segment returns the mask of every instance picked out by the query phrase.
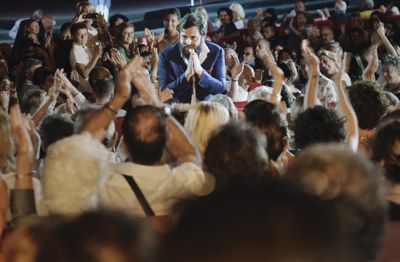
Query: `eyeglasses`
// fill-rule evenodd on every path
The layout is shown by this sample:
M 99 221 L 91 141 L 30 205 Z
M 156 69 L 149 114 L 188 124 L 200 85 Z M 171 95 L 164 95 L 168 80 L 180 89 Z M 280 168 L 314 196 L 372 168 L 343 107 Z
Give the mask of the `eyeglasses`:
M 253 54 L 249 52 L 247 52 L 243 54 L 246 56 L 249 56 Z

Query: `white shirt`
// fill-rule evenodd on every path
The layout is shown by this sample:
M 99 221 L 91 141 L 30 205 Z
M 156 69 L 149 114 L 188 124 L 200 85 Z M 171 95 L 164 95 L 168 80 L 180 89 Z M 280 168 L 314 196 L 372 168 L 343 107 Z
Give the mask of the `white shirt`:
M 244 19 L 241 19 L 234 21 L 234 23 L 237 29 L 242 29 L 246 27 L 245 21 Z
M 92 57 L 92 54 L 89 48 L 88 47 L 79 45 L 75 43 L 74 42 L 71 50 L 70 53 L 70 59 L 71 67 L 74 68 L 76 63 L 87 65 L 90 61 Z
M 239 86 L 238 87 L 237 93 L 235 97 L 232 97 L 233 102 L 238 102 L 247 101 L 248 95 L 248 91 L 246 91 L 243 87 Z M 225 83 L 225 88 L 229 93 L 229 91 L 231 87 L 231 81 L 227 80 Z
M 71 74 L 71 78 L 78 78 L 80 86 L 86 91 L 91 91 L 90 85 L 89 84 L 88 79 L 83 78 L 75 69 L 75 65 L 76 63 L 85 65 L 86 66 L 91 60 L 93 56 L 92 52 L 91 51 L 88 47 L 79 45 L 75 43 L 74 42 L 71 50 L 70 53 L 70 61 L 72 70 Z
M 184 163 L 172 169 L 167 165 L 155 166 L 151 166 L 141 165 L 130 162 L 117 165 L 111 172 L 109 179 L 101 191 L 100 197 L 103 204 L 109 207 L 121 209 L 140 216 L 145 216 L 144 212 L 134 193 L 122 174 L 128 175 L 133 177 L 156 215 L 163 215 L 168 214 L 173 204 L 178 200 L 196 196 L 208 195 L 214 189 L 214 180 L 212 176 L 205 174 L 200 167 L 192 163 Z

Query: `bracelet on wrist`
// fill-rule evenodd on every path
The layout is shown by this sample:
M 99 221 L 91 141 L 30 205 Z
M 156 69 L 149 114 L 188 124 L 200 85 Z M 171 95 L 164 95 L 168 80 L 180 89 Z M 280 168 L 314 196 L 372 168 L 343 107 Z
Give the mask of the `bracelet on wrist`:
M 232 79 L 231 82 L 237 82 L 239 80 L 237 79 Z

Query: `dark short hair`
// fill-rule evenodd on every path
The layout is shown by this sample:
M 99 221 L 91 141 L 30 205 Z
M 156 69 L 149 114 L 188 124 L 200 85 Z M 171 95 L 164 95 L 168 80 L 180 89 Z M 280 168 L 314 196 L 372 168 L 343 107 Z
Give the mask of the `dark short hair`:
M 67 30 L 71 27 L 72 23 L 70 22 L 65 22 L 67 23 L 63 23 L 60 28 L 60 32 L 63 32 Z
M 383 90 L 378 83 L 371 81 L 364 81 L 363 80 L 354 82 L 352 86 L 349 87 L 348 92 L 349 98 L 356 114 L 358 119 L 358 124 L 361 129 L 371 129 L 375 128 L 378 124 L 382 116 L 387 112 L 389 105 L 389 101 Z
M 74 125 L 73 121 L 69 118 L 64 116 L 58 115 L 49 115 L 44 118 L 40 126 L 40 134 L 45 147 L 46 148 L 55 142 L 63 138 L 73 135 Z
M 33 58 L 28 58 L 24 63 L 24 73 L 25 75 L 30 71 L 33 66 L 39 65 L 43 65 L 43 61 Z
M 239 184 L 252 183 L 259 179 L 263 179 L 268 162 L 268 156 L 266 152 L 266 140 L 264 135 L 256 129 L 245 123 L 231 122 L 222 127 L 210 137 L 204 155 L 204 164 L 209 172 L 215 177 L 217 188 L 222 188 L 231 184 Z
M 33 76 L 33 81 L 32 81 L 34 85 L 40 86 L 45 83 L 48 77 L 54 75 L 55 71 L 45 66 L 43 66 L 36 69 L 35 70 Z
M 198 16 L 192 13 L 188 13 L 190 14 L 186 14 L 179 23 L 178 28 L 181 33 L 184 30 L 192 27 L 195 26 L 199 29 L 200 34 L 204 36 L 207 34 L 207 23 L 202 16 Z
M 129 18 L 124 15 L 120 14 L 115 14 L 111 16 L 110 15 L 109 22 L 110 28 L 111 28 L 115 27 L 115 23 L 118 19 L 122 19 L 124 22 L 128 22 L 129 20 Z
M 68 219 L 64 218 L 65 221 L 61 222 L 49 229 L 47 223 L 38 228 L 39 234 L 41 238 L 37 239 L 35 235 L 33 237 L 38 246 L 38 250 L 36 259 L 43 262 L 56 261 L 64 262 L 69 261 L 82 261 L 91 262 L 109 260 L 111 254 L 118 257 L 117 261 L 153 261 L 154 257 L 154 236 L 148 227 L 140 219 L 119 211 L 103 210 L 96 210 L 83 213 L 76 217 Z M 46 234 L 40 234 L 43 227 L 44 227 Z M 98 252 L 103 249 L 106 252 Z
M 42 103 L 46 95 L 46 91 L 39 89 L 28 89 L 24 94 L 22 99 L 21 106 L 21 112 L 27 114 L 31 114 L 35 113 Z
M 162 157 L 165 150 L 167 139 L 167 130 L 165 117 L 162 111 L 158 108 L 146 105 L 147 106 L 140 106 L 133 108 L 128 111 L 122 126 L 122 132 L 124 136 L 124 140 L 126 144 L 131 157 L 132 161 L 139 164 L 150 165 L 159 161 Z
M 84 22 L 80 22 L 78 23 L 74 23 L 70 25 L 70 32 L 72 36 L 75 35 L 78 30 L 83 29 L 87 29 L 86 24 Z
M 228 15 L 230 17 L 230 21 L 234 20 L 233 19 L 233 14 L 232 10 L 226 7 L 222 7 L 220 8 L 219 8 L 217 12 L 218 16 L 219 16 L 221 12 L 225 11 Z
M 180 10 L 177 8 L 170 8 L 172 9 L 168 9 L 166 12 L 165 17 L 167 17 L 169 15 L 176 15 L 178 19 L 179 20 L 181 16 Z
M 344 246 L 354 239 L 347 239 L 340 229 L 337 213 L 341 210 L 335 210 L 332 201 L 324 201 L 301 192 L 295 186 L 284 180 L 269 186 L 264 184 L 256 185 L 249 188 L 229 188 L 218 191 L 208 196 L 181 202 L 173 208 L 174 218 L 173 228 L 167 235 L 160 252 L 164 261 L 189 261 L 193 262 L 212 261 L 334 261 L 352 261 L 352 252 L 339 252 L 343 249 L 349 250 L 349 246 Z
M 246 117 L 246 121 L 256 127 L 266 135 L 267 139 L 267 148 L 266 148 L 269 158 L 275 161 L 277 160 L 284 150 L 288 137 L 287 130 L 281 119 L 278 107 L 266 101 L 262 100 L 255 100 L 245 106 L 244 111 Z
M 312 108 L 309 108 L 303 112 L 299 114 L 295 121 L 294 131 L 296 147 L 299 149 L 302 149 L 310 145 L 318 143 L 337 142 L 343 142 L 346 136 L 346 133 L 344 125 L 345 121 L 344 119 L 339 117 L 336 111 L 328 109 L 324 107 L 320 106 L 316 106 Z
M 97 98 L 101 99 L 106 97 L 107 96 L 112 92 L 113 92 L 115 88 L 115 84 L 113 80 L 109 78 L 102 78 L 104 79 L 99 79 L 92 87 L 93 92 L 96 97 Z

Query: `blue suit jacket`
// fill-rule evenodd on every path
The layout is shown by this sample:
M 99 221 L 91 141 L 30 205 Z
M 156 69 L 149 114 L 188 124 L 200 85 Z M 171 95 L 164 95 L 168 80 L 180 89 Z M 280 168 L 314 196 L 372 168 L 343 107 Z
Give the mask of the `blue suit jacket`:
M 174 101 L 188 103 L 191 101 L 192 89 L 191 83 L 186 80 L 184 73 L 188 67 L 181 56 L 178 44 L 175 44 L 163 50 L 160 54 L 160 59 L 158 73 L 161 88 L 163 89 L 168 88 L 174 91 Z M 219 94 L 225 92 L 225 73 L 224 50 L 219 46 L 213 43 L 205 41 L 205 43 L 210 51 L 201 66 L 202 66 L 204 70 L 200 79 L 196 78 L 196 96 L 198 100 L 207 100 L 209 95 Z

